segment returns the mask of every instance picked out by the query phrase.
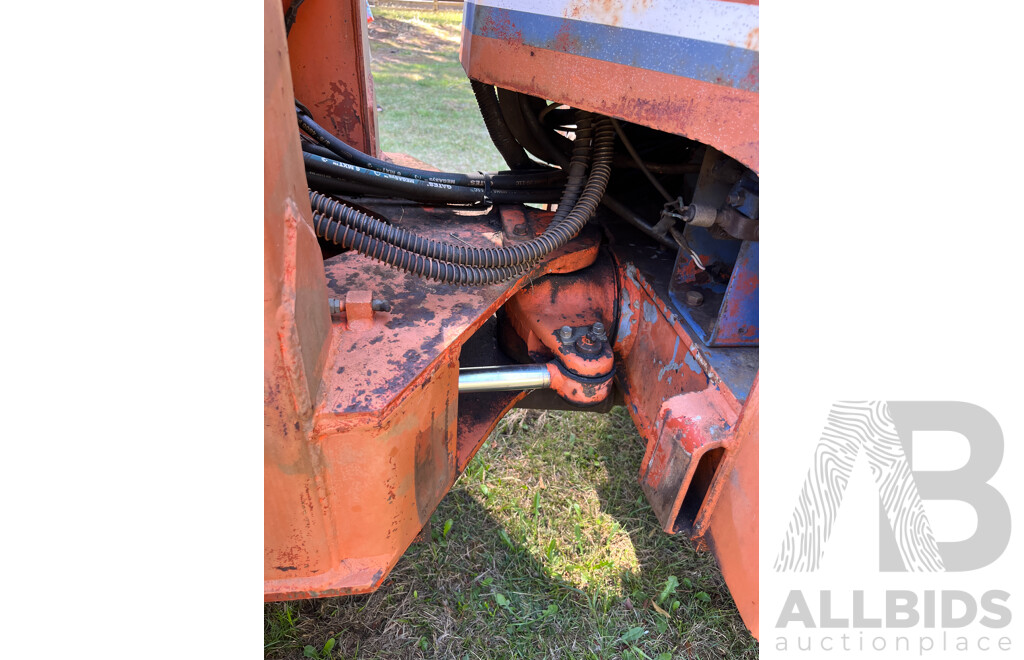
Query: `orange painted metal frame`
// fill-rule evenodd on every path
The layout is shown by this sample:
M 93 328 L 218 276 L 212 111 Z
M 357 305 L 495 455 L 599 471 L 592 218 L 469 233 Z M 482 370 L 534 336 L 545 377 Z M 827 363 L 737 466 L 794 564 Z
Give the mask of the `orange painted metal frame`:
M 647 446 L 640 468 L 640 482 L 664 531 L 668 533 L 687 533 L 698 548 L 713 551 L 744 621 L 756 638 L 758 631 L 758 402 L 759 390 L 757 377 L 749 393 L 735 393 L 713 367 L 701 344 L 693 339 L 672 307 L 664 301 L 650 281 L 629 260 L 620 263 L 621 310 L 614 351 L 621 362 L 617 379 L 624 392 L 626 406 Z
M 520 288 L 541 275 L 584 267 L 596 257 L 599 236 L 587 231 L 518 280 L 476 288 L 437 284 L 396 270 L 351 251 L 323 261 L 327 296 L 346 299 L 345 309 L 333 318 L 323 376 L 312 402 L 314 407 L 297 430 L 305 433 L 302 442 L 295 441 L 292 455 L 267 454 L 267 509 L 265 543 L 265 599 L 276 600 L 355 594 L 375 590 L 421 529 L 493 425 L 514 401 L 509 398 L 490 420 L 477 417 L 477 424 L 463 424 L 457 385 L 462 345 Z M 401 219 L 405 228 L 439 239 L 453 233 L 463 242 L 482 247 L 504 242 L 497 210 L 454 209 L 404 206 L 401 213 L 383 211 Z M 529 226 L 540 229 L 551 214 L 520 207 L 513 213 Z M 365 313 L 366 302 L 378 297 L 389 301 L 392 311 Z M 460 427 L 468 437 L 458 438 Z
M 759 167 L 759 130 L 758 93 L 668 74 L 525 45 L 513 39 L 499 39 L 467 33 L 464 25 L 460 58 L 466 71 L 472 78 L 504 88 L 687 137 L 711 146 L 731 156 L 756 172 Z
M 378 156 L 379 149 L 372 78 L 369 68 L 369 47 L 366 29 L 366 3 L 349 0 L 308 0 L 301 5 L 287 39 L 295 97 L 309 109 L 315 121 L 348 144 L 368 154 Z M 285 11 L 293 0 L 282 0 Z

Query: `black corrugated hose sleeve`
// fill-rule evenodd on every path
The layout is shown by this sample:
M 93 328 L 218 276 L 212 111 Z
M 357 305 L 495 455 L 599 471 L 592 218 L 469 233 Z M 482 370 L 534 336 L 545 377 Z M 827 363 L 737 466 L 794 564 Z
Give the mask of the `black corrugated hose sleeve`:
M 563 182 L 565 174 L 562 170 L 554 168 L 545 168 L 528 172 L 501 174 L 471 174 L 447 172 L 436 172 L 397 165 L 368 155 L 348 145 L 321 127 L 301 108 L 297 105 L 296 110 L 299 126 L 321 146 L 336 154 L 339 159 L 364 168 L 397 176 L 443 184 L 479 188 L 484 188 L 488 186 L 499 188 L 526 188 L 559 185 Z M 540 168 L 539 163 L 534 166 Z
M 494 87 L 475 80 L 471 80 L 472 89 L 489 135 L 495 146 L 506 162 L 512 170 L 523 169 L 537 166 L 512 134 L 502 115 Z
M 512 267 L 535 263 L 574 238 L 594 213 L 607 185 L 610 174 L 610 164 L 614 146 L 614 131 L 607 119 L 599 122 L 594 147 L 594 168 L 585 186 L 581 186 L 589 152 L 590 117 L 581 116 L 578 128 L 569 182 L 560 204 L 560 210 L 544 234 L 525 243 L 503 248 L 468 248 L 428 239 L 380 221 L 342 203 L 311 190 L 310 199 L 313 210 L 361 233 L 424 257 L 475 267 L 499 268 Z M 577 194 L 581 200 L 576 204 Z
M 591 114 L 583 111 L 577 111 L 577 122 L 576 139 L 574 140 L 572 156 L 566 168 L 568 173 L 566 185 L 561 196 L 553 222 L 556 223 L 565 218 L 575 205 L 580 193 L 585 185 L 586 180 L 585 176 L 590 166 L 592 155 L 592 146 L 590 142 L 580 144 L 579 138 L 581 134 L 590 137 L 593 118 Z
M 418 255 L 367 235 L 317 212 L 313 212 L 314 228 L 317 236 L 412 274 L 445 283 L 461 285 L 485 285 L 504 281 L 513 278 L 523 272 L 523 268 L 477 268 L 438 261 Z

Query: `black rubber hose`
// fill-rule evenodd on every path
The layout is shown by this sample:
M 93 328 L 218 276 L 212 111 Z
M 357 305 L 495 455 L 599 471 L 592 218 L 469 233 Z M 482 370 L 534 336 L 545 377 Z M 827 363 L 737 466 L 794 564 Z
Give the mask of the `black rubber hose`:
M 375 188 L 391 191 L 392 195 L 412 200 L 448 203 L 497 203 L 554 202 L 558 200 L 560 191 L 556 188 L 511 190 L 474 188 L 414 179 L 370 169 L 333 159 L 304 152 L 303 157 L 306 171 L 343 179 Z
M 510 191 L 519 190 L 534 190 L 539 188 L 525 188 L 517 187 L 522 182 L 513 175 L 499 173 L 488 175 L 490 188 Z M 330 150 L 316 143 L 306 142 L 301 142 L 302 152 L 342 162 L 348 162 Z M 559 172 L 558 176 L 553 178 L 544 189 L 550 190 L 556 188 L 565 178 L 559 169 L 554 171 Z M 546 202 L 548 193 L 544 193 L 543 197 Z
M 421 256 L 367 235 L 317 212 L 313 212 L 314 228 L 317 236 L 331 242 L 415 275 L 450 284 L 480 286 L 504 281 L 520 275 L 524 270 L 520 268 L 477 268 L 443 262 Z
M 590 117 L 581 115 L 572 160 L 570 164 L 570 178 L 559 204 L 559 210 L 546 231 L 540 236 L 521 244 L 500 248 L 468 248 L 425 238 L 379 220 L 317 192 L 310 190 L 310 199 L 313 210 L 369 236 L 422 256 L 447 262 L 478 267 L 510 267 L 535 263 L 566 243 L 578 234 L 595 211 L 610 178 L 610 165 L 614 144 L 614 130 L 606 119 L 599 123 L 594 144 L 594 166 L 588 180 L 583 184 L 590 152 Z
M 559 189 L 504 191 L 492 191 L 491 196 L 481 202 L 477 197 L 462 199 L 447 197 L 432 196 L 428 193 L 424 194 L 415 190 L 411 192 L 400 192 L 395 189 L 365 184 L 308 170 L 306 174 L 308 187 L 333 194 L 356 195 L 407 200 L 420 203 L 452 205 L 473 205 L 486 203 L 489 198 L 490 202 L 505 204 L 538 203 L 549 203 L 559 195 Z
M 471 80 L 472 89 L 489 135 L 496 148 L 512 170 L 529 168 L 539 166 L 529 156 L 511 132 L 501 112 L 494 87 L 475 80 Z
M 301 142 L 301 147 L 303 152 L 339 160 L 340 156 L 329 149 L 317 143 L 311 142 Z
M 348 181 L 307 171 L 306 176 L 308 187 L 333 194 L 356 196 L 363 196 L 383 198 L 396 198 L 395 193 L 391 191 Z
M 560 169 L 546 168 L 528 172 L 500 174 L 472 174 L 445 172 L 436 172 L 397 165 L 368 155 L 348 145 L 321 127 L 297 103 L 296 110 L 299 127 L 322 146 L 336 154 L 339 159 L 364 168 L 397 176 L 442 184 L 478 188 L 486 188 L 492 186 L 500 188 L 523 188 L 546 187 L 563 184 L 565 174 Z
M 520 109 L 527 129 L 536 143 L 540 145 L 545 153 L 537 155 L 564 168 L 569 159 L 567 151 L 571 143 L 567 138 L 545 127 L 540 121 L 530 104 L 531 96 L 517 93 Z
M 538 115 L 538 118 L 545 127 L 549 130 L 554 130 L 566 126 L 572 126 L 575 115 L 575 110 L 568 108 L 561 108 L 553 104 L 550 105 Z

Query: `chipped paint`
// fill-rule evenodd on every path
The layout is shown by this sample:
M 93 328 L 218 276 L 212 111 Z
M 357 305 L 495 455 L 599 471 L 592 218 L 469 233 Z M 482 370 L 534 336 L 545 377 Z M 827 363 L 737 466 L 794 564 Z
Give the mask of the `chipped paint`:
M 656 306 L 645 300 L 643 303 L 643 311 L 644 319 L 649 323 L 657 323 L 659 316 Z
M 633 311 L 631 307 L 631 303 L 628 290 L 622 290 L 622 299 L 620 307 L 620 320 L 617 332 L 617 339 L 620 341 L 629 337 L 632 333 L 632 327 Z

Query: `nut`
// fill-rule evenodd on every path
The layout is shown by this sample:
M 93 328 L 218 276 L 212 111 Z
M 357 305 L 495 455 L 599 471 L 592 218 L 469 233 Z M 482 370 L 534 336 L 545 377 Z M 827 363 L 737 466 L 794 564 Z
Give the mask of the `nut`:
M 701 292 L 694 290 L 688 290 L 684 296 L 684 301 L 688 306 L 697 307 L 703 304 L 704 298 L 703 294 Z
M 573 334 L 573 330 L 570 326 L 566 325 L 559 330 L 559 339 L 563 344 L 567 344 L 572 342 Z

